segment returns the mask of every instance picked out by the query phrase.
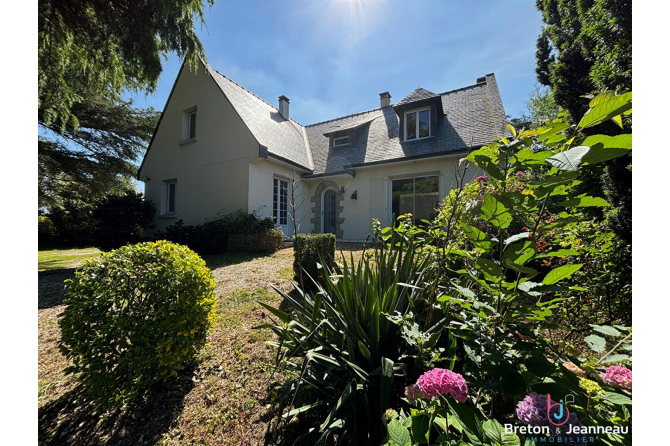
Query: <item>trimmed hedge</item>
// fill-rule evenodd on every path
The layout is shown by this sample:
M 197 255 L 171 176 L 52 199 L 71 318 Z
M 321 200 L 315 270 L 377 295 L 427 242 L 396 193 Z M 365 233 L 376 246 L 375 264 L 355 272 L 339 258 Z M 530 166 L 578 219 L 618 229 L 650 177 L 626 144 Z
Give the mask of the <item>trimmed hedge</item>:
M 62 334 L 59 348 L 72 364 L 65 371 L 77 376 L 94 401 L 103 409 L 121 406 L 140 396 L 153 384 L 177 375 L 205 344 L 215 316 L 216 300 L 213 275 L 199 256 L 187 247 L 163 241 L 124 246 L 87 261 L 77 270 L 74 279 L 66 281 L 67 291 L 64 302 L 67 306 L 59 321 Z
M 276 229 L 272 229 L 265 232 L 256 234 L 231 234 L 228 239 L 228 251 L 232 252 L 269 253 L 273 253 L 282 247 L 284 238 L 283 231 Z
M 309 288 L 313 287 L 313 283 L 308 276 L 303 274 L 303 279 L 301 282 L 301 266 L 304 271 L 316 281 L 320 276 L 320 272 L 317 266 L 317 262 L 326 265 L 331 266 L 334 260 L 335 252 L 335 236 L 332 234 L 300 234 L 295 236 L 293 245 L 294 249 L 294 259 L 293 268 L 296 281 Z
M 155 232 L 155 238 L 168 240 L 179 244 L 183 244 L 200 254 L 216 254 L 226 252 L 229 245 L 228 241 L 230 236 L 234 234 L 254 235 L 265 234 L 274 229 L 275 224 L 272 218 L 262 218 L 254 213 L 248 214 L 239 210 L 228 214 L 220 213 L 213 219 L 201 225 L 184 225 L 181 219 L 174 224 L 167 227 L 164 232 Z

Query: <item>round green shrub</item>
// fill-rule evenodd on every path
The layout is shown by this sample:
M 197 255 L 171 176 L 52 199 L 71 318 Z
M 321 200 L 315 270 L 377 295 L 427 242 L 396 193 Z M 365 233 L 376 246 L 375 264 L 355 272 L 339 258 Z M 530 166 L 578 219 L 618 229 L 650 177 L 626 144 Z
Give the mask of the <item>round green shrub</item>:
M 103 408 L 121 406 L 137 396 L 154 383 L 177 375 L 204 345 L 215 315 L 214 279 L 211 272 L 200 257 L 187 247 L 163 241 L 125 246 L 88 261 L 78 269 L 73 280 L 67 281 L 66 308 L 59 321 L 62 334 L 60 349 L 72 363 L 66 372 L 76 374 L 93 399 Z

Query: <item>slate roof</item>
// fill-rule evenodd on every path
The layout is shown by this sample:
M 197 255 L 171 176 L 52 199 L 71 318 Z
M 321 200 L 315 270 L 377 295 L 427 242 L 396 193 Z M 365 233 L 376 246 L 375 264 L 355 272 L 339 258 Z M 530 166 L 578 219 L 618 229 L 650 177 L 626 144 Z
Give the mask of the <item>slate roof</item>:
M 494 75 L 489 74 L 479 79 L 477 84 L 439 94 L 418 87 L 394 106 L 432 98 L 441 98 L 444 114 L 438 114 L 433 137 L 405 142 L 399 141 L 399 118 L 392 106 L 374 109 L 310 125 L 303 126 L 291 119 L 287 120 L 280 115 L 277 109 L 209 66 L 210 72 L 214 79 L 260 144 L 266 147 L 269 155 L 302 166 L 313 175 L 325 175 L 342 172 L 361 165 L 457 153 L 492 142 L 496 138 L 510 135 L 506 125 L 506 117 Z M 354 134 L 349 145 L 329 148 L 329 134 L 349 129 Z
M 414 102 L 425 99 L 433 98 L 438 96 L 437 94 L 423 88 L 418 87 L 400 101 L 393 105 L 400 105 L 408 103 Z
M 303 133 L 303 126 L 291 119 L 286 119 L 279 113 L 278 109 L 222 74 L 208 66 L 209 71 L 215 81 L 236 110 L 259 144 L 266 147 L 269 153 L 304 167 L 309 170 L 313 169 L 312 158 Z
M 405 142 L 399 140 L 399 119 L 394 109 L 390 106 L 312 125 L 306 126 L 308 136 L 314 162 L 314 174 L 332 173 L 338 172 L 364 164 L 423 157 L 461 152 L 470 147 L 476 147 L 490 143 L 497 137 L 510 136 L 506 124 L 506 117 L 494 75 L 489 73 L 484 82 L 440 94 L 445 115 L 438 116 L 433 137 Z M 370 124 L 359 130 L 348 146 L 329 148 L 329 139 L 322 134 L 330 132 L 336 126 L 346 128 L 359 124 L 365 120 Z M 424 89 L 417 89 L 405 98 L 413 97 L 412 102 L 426 98 Z

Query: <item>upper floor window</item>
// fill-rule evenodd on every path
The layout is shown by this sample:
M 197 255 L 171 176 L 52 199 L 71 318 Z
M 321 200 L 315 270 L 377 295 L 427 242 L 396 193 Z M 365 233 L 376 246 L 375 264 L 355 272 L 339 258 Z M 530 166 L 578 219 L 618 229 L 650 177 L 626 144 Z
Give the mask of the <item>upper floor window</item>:
M 189 139 L 192 139 L 196 137 L 196 112 L 194 111 L 189 114 Z
M 197 106 L 193 106 L 183 111 L 182 116 L 182 130 L 181 141 L 183 142 L 195 140 L 197 135 L 196 133 L 197 111 Z
M 350 139 L 349 136 L 343 136 L 339 137 L 333 138 L 333 147 L 339 146 L 346 145 L 350 143 Z
M 404 132 L 406 141 L 430 137 L 430 108 L 429 108 L 413 110 L 405 112 L 405 116 L 404 123 L 405 123 Z

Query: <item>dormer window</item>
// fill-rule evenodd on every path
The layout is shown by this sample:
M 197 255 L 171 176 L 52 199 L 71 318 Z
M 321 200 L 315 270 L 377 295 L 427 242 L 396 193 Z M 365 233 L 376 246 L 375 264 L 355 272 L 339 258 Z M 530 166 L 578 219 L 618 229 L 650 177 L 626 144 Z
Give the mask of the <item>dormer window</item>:
M 334 147 L 348 145 L 350 142 L 350 138 L 348 135 L 346 136 L 337 137 L 333 138 L 333 142 L 332 146 Z
M 425 138 L 430 136 L 430 107 L 406 111 L 404 115 L 404 132 L 406 141 Z

